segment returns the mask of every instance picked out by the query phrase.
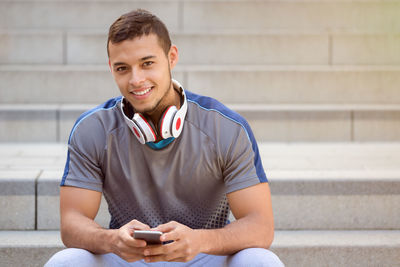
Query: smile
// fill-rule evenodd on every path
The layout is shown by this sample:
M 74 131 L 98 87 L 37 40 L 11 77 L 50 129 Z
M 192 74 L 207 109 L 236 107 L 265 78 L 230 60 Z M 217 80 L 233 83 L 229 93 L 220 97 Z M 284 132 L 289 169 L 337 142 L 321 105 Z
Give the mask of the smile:
M 140 96 L 144 95 L 152 90 L 153 87 L 148 87 L 150 88 L 140 91 L 136 91 L 130 92 L 135 95 Z

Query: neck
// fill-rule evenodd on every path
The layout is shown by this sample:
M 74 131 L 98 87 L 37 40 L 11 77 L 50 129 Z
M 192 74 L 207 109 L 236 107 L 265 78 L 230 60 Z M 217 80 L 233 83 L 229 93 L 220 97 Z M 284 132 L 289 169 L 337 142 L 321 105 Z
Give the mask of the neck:
M 149 118 L 153 124 L 155 128 L 156 126 L 157 132 L 159 132 L 158 125 L 160 120 L 163 113 L 169 106 L 173 106 L 173 105 L 177 107 L 177 109 L 180 109 L 181 103 L 181 96 L 173 87 L 173 83 L 171 83 L 171 87 L 168 91 L 164 98 L 160 101 L 159 105 L 152 111 L 145 114 L 148 120 Z M 162 139 L 158 134 L 156 142 L 161 141 Z

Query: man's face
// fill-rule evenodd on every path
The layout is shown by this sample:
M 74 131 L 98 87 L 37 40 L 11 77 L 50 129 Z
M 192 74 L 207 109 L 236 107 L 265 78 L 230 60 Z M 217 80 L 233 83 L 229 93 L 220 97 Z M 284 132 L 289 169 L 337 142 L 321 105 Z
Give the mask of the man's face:
M 109 53 L 110 67 L 114 78 L 122 94 L 131 104 L 137 112 L 144 113 L 151 113 L 159 106 L 165 104 L 167 93 L 172 89 L 171 76 L 171 70 L 175 65 L 177 61 L 177 50 L 175 46 L 171 46 L 170 52 L 166 56 L 158 41 L 158 37 L 154 34 L 149 34 L 129 40 L 114 44 L 109 43 Z

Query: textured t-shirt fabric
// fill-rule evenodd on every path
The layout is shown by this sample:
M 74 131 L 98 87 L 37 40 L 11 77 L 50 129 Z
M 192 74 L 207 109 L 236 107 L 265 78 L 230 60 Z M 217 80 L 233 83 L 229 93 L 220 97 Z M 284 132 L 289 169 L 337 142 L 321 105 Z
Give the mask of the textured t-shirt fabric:
M 61 186 L 73 186 L 102 192 L 107 200 L 111 217 L 110 228 L 118 228 L 134 219 L 138 220 L 153 227 L 174 220 L 195 229 L 220 228 L 229 223 L 229 206 L 225 194 L 267 181 L 253 134 L 245 119 L 216 100 L 185 91 L 188 103 L 188 109 L 181 135 L 162 149 L 154 149 L 147 145 L 140 144 L 125 122 L 120 109 L 121 97 L 112 98 L 103 104 L 81 115 L 72 129 L 68 143 L 68 155 Z

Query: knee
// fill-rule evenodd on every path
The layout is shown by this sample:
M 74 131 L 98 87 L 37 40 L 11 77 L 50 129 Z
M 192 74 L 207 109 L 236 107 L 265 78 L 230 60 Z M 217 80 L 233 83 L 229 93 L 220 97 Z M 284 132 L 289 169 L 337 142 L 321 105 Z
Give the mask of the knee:
M 80 266 L 93 266 L 94 255 L 88 251 L 83 249 L 72 248 L 68 248 L 60 251 L 53 255 L 49 260 L 44 266 L 45 267 L 60 267 L 75 266 L 73 267 Z
M 235 254 L 229 257 L 228 263 L 229 267 L 249 266 L 266 267 L 283 267 L 284 265 L 280 260 L 277 255 L 270 251 L 266 249 L 258 248 L 249 248 L 238 252 Z

